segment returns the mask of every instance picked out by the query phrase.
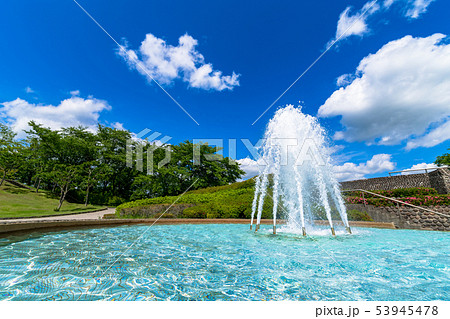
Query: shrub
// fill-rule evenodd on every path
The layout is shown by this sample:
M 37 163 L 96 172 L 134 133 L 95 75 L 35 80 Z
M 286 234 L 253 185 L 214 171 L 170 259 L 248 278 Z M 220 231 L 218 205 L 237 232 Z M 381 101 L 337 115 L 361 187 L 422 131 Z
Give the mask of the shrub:
M 450 195 L 438 195 L 430 196 L 417 196 L 400 198 L 398 199 L 406 203 L 411 204 L 418 206 L 435 206 L 450 205 Z M 371 197 L 363 199 L 362 197 L 354 196 L 349 196 L 345 198 L 345 202 L 352 204 L 366 204 L 373 205 L 378 207 L 385 206 L 396 206 L 398 203 L 382 198 Z
M 114 214 L 106 214 L 104 215 L 103 215 L 102 219 L 115 219 L 116 217 L 116 215 Z
M 107 205 L 110 206 L 115 207 L 122 204 L 126 202 L 127 201 L 123 198 L 117 196 L 113 196 L 113 197 L 109 199 Z
M 390 190 L 375 190 L 370 192 L 388 197 L 397 198 L 414 197 L 421 196 L 434 195 L 438 195 L 437 191 L 433 188 L 418 187 L 416 188 L 402 188 Z M 354 196 L 358 197 L 362 195 L 360 191 L 355 191 L 351 192 L 346 192 L 345 195 L 350 196 Z M 364 198 L 380 198 L 368 193 L 364 193 Z
M 186 208 L 181 216 L 183 218 L 207 218 L 207 213 L 205 209 L 205 207 L 199 206 L 191 206 L 193 207 Z
M 352 209 L 354 210 L 348 210 L 347 213 L 348 220 L 355 221 L 373 221 L 373 220 L 366 212 L 362 212 L 358 210 Z
M 147 205 L 125 208 L 123 208 L 117 213 L 118 217 L 125 218 L 157 218 L 161 217 L 168 218 L 172 218 L 181 217 L 184 210 L 194 205 L 192 204 L 177 204 L 170 205 L 172 204 L 157 204 Z

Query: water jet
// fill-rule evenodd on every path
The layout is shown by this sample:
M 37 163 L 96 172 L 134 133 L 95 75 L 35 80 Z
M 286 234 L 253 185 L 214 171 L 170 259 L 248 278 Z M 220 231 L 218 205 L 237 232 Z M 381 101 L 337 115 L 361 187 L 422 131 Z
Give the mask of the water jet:
M 345 204 L 341 195 L 340 186 L 334 175 L 331 159 L 331 151 L 326 133 L 315 117 L 302 113 L 301 107 L 288 106 L 278 109 L 266 128 L 261 149 L 261 158 L 264 165 L 256 179 L 255 191 L 252 205 L 251 226 L 256 216 L 256 231 L 258 230 L 266 197 L 270 197 L 274 201 L 272 210 L 274 233 L 276 233 L 276 222 L 278 212 L 286 221 L 285 229 L 301 230 L 303 235 L 306 236 L 306 228 L 315 228 L 314 221 L 323 217 L 327 219 L 334 237 L 335 233 L 332 217 L 332 212 L 337 212 L 347 231 L 351 233 L 348 222 Z

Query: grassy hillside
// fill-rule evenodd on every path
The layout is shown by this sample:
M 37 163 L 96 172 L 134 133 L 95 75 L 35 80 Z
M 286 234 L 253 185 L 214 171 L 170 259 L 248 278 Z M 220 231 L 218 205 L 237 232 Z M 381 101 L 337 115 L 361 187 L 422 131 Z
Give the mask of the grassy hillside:
M 167 218 L 250 218 L 255 183 L 253 179 L 245 181 L 234 183 L 230 185 L 206 188 L 188 192 L 177 201 L 163 216 Z M 123 204 L 117 207 L 116 212 L 117 217 L 122 218 L 147 218 L 156 217 L 165 211 L 177 198 L 177 196 L 169 196 L 167 197 L 162 197 L 139 200 Z M 272 201 L 269 195 L 265 202 L 263 212 L 263 218 L 270 218 L 272 213 Z
M 0 188 L 0 218 L 36 217 L 77 213 L 90 211 L 102 208 L 103 207 L 90 205 L 86 207 L 82 204 L 70 203 L 66 201 L 59 212 L 54 211 L 58 204 L 58 200 L 52 195 L 44 191 L 37 193 L 33 191 L 15 186 L 5 182 Z

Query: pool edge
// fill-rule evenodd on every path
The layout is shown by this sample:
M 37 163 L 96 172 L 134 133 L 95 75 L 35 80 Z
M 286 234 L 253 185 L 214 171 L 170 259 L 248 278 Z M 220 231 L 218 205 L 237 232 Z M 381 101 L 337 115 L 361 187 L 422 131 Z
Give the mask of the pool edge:
M 247 219 L 158 219 L 101 219 L 97 220 L 65 220 L 17 222 L 11 223 L 4 223 L 0 224 L 0 238 L 14 233 L 21 232 L 48 231 L 55 231 L 70 228 L 91 228 L 110 227 L 126 225 L 147 224 L 168 225 L 191 224 L 248 224 L 251 222 Z M 354 221 L 350 221 L 350 226 L 355 227 L 383 228 L 388 229 L 396 229 L 394 223 L 368 222 Z M 260 223 L 269 225 L 274 222 L 270 219 L 262 219 Z M 320 224 L 324 221 L 315 221 Z

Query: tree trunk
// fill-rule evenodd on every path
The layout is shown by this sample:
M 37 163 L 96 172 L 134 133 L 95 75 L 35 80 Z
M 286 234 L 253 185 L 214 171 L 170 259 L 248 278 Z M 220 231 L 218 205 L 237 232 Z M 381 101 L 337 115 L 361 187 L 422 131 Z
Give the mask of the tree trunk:
M 61 197 L 59 201 L 58 208 L 57 206 L 56 211 L 60 211 L 60 209 L 63 203 L 64 199 L 64 197 Z
M 60 209 L 64 200 L 63 190 L 62 192 L 61 190 L 61 193 L 58 205 L 56 209 L 54 210 L 56 211 L 60 211 Z
M 38 193 L 40 187 L 41 179 L 42 178 L 39 178 L 36 189 L 36 193 Z
M 63 188 L 61 188 L 61 193 L 58 206 L 56 209 L 56 211 L 59 211 L 64 201 L 65 197 L 67 193 L 67 187 Z
M 1 187 L 4 182 L 6 178 L 6 169 L 5 171 L 2 178 L 0 182 L 0 185 Z
M 90 186 L 88 186 L 86 191 L 85 204 L 85 208 L 88 204 L 89 192 Z

